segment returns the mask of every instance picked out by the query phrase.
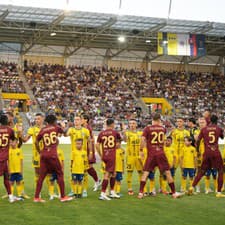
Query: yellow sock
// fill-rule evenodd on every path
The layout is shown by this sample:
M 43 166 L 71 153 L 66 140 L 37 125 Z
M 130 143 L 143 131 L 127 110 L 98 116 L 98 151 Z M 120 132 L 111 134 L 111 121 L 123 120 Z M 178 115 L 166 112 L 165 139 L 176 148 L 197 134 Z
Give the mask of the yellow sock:
M 23 180 L 19 183 L 21 183 L 21 187 L 22 193 L 25 193 L 25 186 L 24 188 L 25 184 L 24 186 L 24 180 Z
M 83 180 L 83 190 L 86 190 L 87 192 L 88 186 L 88 176 L 87 172 L 85 172 Z
M 210 179 L 206 178 L 205 179 L 205 190 L 209 190 L 210 184 Z
M 81 194 L 82 192 L 82 184 L 77 184 L 77 194 Z
M 57 185 L 57 192 L 60 197 L 61 195 L 60 188 L 58 184 Z
M 155 189 L 155 180 L 150 180 L 149 189 L 150 193 L 154 191 Z
M 159 186 L 162 191 L 162 182 L 163 176 L 161 174 L 159 177 Z
M 116 193 L 120 193 L 121 191 L 121 183 L 117 181 L 116 180 L 115 187 L 115 191 Z
M 70 186 L 72 193 L 74 190 L 74 182 L 71 178 L 70 180 Z
M 189 183 L 190 187 L 192 187 L 193 179 L 189 179 Z
M 214 190 L 217 191 L 217 185 L 218 187 L 217 179 L 213 179 L 214 186 Z
M 181 190 L 185 192 L 186 190 L 186 178 L 185 180 L 182 176 L 181 181 Z
M 48 191 L 50 196 L 53 196 L 54 194 L 54 184 L 50 184 L 48 187 Z
M 12 196 L 14 192 L 14 185 L 10 185 L 11 191 Z
M 132 175 L 133 171 L 128 171 L 127 174 L 127 184 L 128 190 L 132 190 Z
M 164 178 L 163 178 L 161 182 L 162 183 L 161 186 L 161 190 L 164 192 L 168 191 L 166 190 L 167 182 Z
M 75 194 L 79 193 L 78 192 L 77 184 L 74 184 L 73 182 L 73 193 Z
M 20 183 L 16 185 L 17 193 L 18 196 L 22 196 L 23 188 L 23 184 Z

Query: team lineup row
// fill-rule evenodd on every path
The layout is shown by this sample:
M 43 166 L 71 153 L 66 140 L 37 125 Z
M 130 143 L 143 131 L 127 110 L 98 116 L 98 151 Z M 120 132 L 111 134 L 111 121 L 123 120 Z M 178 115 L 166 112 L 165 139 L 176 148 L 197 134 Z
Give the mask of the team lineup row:
M 25 196 L 21 168 L 22 153 L 20 147 L 21 143 L 28 141 L 32 136 L 33 146 L 33 166 L 35 170 L 36 184 L 36 188 L 34 202 L 45 202 L 40 197 L 40 193 L 43 181 L 48 174 L 51 174 L 48 179 L 50 199 L 54 199 L 54 182 L 56 179 L 59 185 L 61 201 L 69 201 L 73 198 L 69 196 L 65 196 L 63 173 L 63 151 L 58 148 L 58 136 L 62 135 L 71 137 L 71 191 L 70 195 L 76 197 L 87 196 L 87 174 L 91 175 L 95 181 L 94 190 L 96 191 L 102 185 L 101 192 L 99 199 L 104 200 L 109 200 L 112 198 L 120 198 L 120 189 L 124 164 L 124 151 L 126 156 L 128 194 L 133 196 L 132 181 L 132 174 L 135 167 L 139 175 L 140 187 L 138 198 L 142 198 L 147 193 L 146 184 L 147 177 L 150 179 L 150 191 L 151 195 L 155 195 L 154 184 L 154 171 L 157 166 L 160 171 L 160 184 L 161 190 L 164 194 L 168 194 L 166 187 L 166 179 L 171 189 L 172 198 L 180 197 L 186 190 L 186 183 L 188 174 L 191 186 L 188 190 L 189 194 L 193 193 L 195 187 L 202 176 L 206 174 L 206 192 L 209 192 L 209 177 L 211 171 L 215 180 L 217 171 L 218 173 L 217 197 L 223 197 L 221 190 L 223 183 L 223 162 L 218 147 L 218 137 L 223 138 L 223 130 L 216 126 L 217 116 L 211 116 L 211 123 L 208 118 L 203 117 L 199 119 L 199 129 L 197 129 L 195 121 L 192 117 L 189 121 L 190 131 L 184 129 L 184 122 L 182 118 L 177 118 L 177 126 L 166 139 L 166 129 L 161 125 L 161 119 L 159 114 L 153 115 L 152 125 L 147 126 L 143 132 L 137 130 L 137 123 L 135 119 L 129 120 L 129 129 L 123 128 L 122 134 L 114 130 L 114 119 L 107 119 L 105 129 L 98 135 L 96 146 L 91 128 L 88 124 L 89 120 L 88 115 L 78 116 L 74 117 L 74 126 L 66 129 L 64 124 L 57 126 L 55 116 L 50 115 L 45 118 L 46 125 L 44 125 L 44 117 L 40 114 L 36 114 L 35 119 L 35 126 L 29 128 L 26 135 L 22 135 L 22 127 L 12 125 L 12 115 L 8 114 L 1 116 L 1 125 L 0 129 L 1 139 L 0 147 L 2 150 L 0 154 L 1 164 L 1 175 L 4 175 L 4 183 L 9 197 L 10 203 L 17 199 L 12 195 L 14 182 L 17 183 L 18 196 Z M 104 176 L 102 184 L 93 166 L 95 162 L 95 149 L 97 150 L 104 164 Z M 181 189 L 182 193 L 176 193 L 173 181 L 175 170 L 179 165 L 182 170 Z M 127 141 L 126 152 L 121 147 L 121 140 Z M 110 196 L 106 194 L 108 183 L 110 183 Z M 15 132 L 11 131 L 9 126 L 13 127 Z M 9 169 L 6 165 L 9 160 Z M 199 174 L 195 177 L 196 170 Z

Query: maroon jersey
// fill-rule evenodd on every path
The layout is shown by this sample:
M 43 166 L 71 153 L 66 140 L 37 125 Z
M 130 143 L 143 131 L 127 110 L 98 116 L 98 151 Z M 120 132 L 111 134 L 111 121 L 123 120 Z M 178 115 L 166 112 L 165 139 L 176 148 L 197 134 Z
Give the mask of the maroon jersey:
M 198 137 L 197 144 L 198 147 L 201 140 L 202 138 L 204 141 L 205 151 L 211 151 L 209 150 L 215 151 L 219 151 L 218 140 L 220 138 L 224 139 L 222 138 L 224 137 L 223 133 L 223 130 L 219 127 L 216 125 L 212 124 L 208 126 L 203 128 L 200 133 Z
M 166 130 L 163 126 L 157 125 L 146 126 L 143 132 L 142 136 L 146 138 L 147 148 L 148 152 L 150 155 L 158 153 L 163 153 L 164 142 L 165 138 Z
M 87 125 L 85 128 L 89 130 L 91 139 L 92 141 L 92 149 L 94 152 L 94 140 L 93 142 L 94 138 L 92 129 L 90 125 Z M 89 146 L 87 143 L 88 147 L 87 145 L 88 155 L 90 150 L 89 147 Z
M 15 138 L 13 129 L 9 128 L 11 127 L 5 126 L 0 126 L 0 161 L 3 161 L 8 159 L 9 151 L 10 140 L 14 139 Z
M 62 128 L 58 126 L 51 125 L 45 126 L 47 127 L 42 128 L 37 137 L 37 141 L 41 143 L 43 149 L 41 149 L 41 154 L 52 155 L 57 155 L 58 137 L 59 134 L 63 134 L 64 132 Z
M 99 133 L 97 140 L 97 142 L 101 144 L 102 146 L 102 150 L 103 158 L 114 157 L 115 157 L 116 150 L 116 146 L 117 140 L 121 140 L 122 139 L 120 134 L 116 131 L 112 129 L 107 129 Z

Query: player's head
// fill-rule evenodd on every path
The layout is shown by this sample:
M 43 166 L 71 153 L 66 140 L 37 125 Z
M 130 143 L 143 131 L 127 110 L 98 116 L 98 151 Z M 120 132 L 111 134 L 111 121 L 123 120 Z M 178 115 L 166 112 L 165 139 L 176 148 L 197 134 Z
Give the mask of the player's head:
M 217 124 L 218 118 L 216 115 L 212 115 L 210 118 L 211 123 L 213 124 Z
M 83 145 L 83 139 L 76 139 L 75 143 L 76 147 L 77 150 L 81 150 Z
M 152 118 L 152 124 L 156 124 L 161 125 L 161 115 L 159 113 L 155 113 Z
M 40 126 L 43 124 L 44 118 L 42 114 L 40 113 L 36 113 L 35 116 L 35 125 Z
M 3 113 L 0 117 L 0 124 L 5 126 L 8 125 L 8 116 L 4 114 Z
M 192 128 L 192 127 L 196 126 L 196 122 L 195 118 L 189 118 L 188 121 L 188 127 Z
M 137 121 L 134 119 L 130 119 L 129 122 L 129 126 L 130 130 L 136 130 L 137 128 Z
M 10 145 L 12 149 L 13 147 L 13 149 L 17 148 L 18 143 L 18 139 L 17 138 L 13 138 L 15 139 L 10 140 Z
M 75 127 L 81 127 L 82 123 L 81 117 L 79 116 L 75 116 L 74 119 L 74 123 Z
M 90 119 L 88 115 L 86 114 L 82 114 L 81 119 L 82 117 L 82 125 L 84 125 L 88 124 Z
M 201 129 L 207 126 L 207 123 L 205 118 L 204 117 L 200 117 L 198 120 L 199 125 L 200 129 Z
M 211 115 L 209 110 L 205 110 L 203 113 L 203 117 L 205 118 L 209 118 L 210 116 Z
M 47 115 L 45 119 L 45 123 L 46 121 L 49 125 L 53 125 L 56 124 L 57 120 L 56 116 L 54 115 Z
M 165 141 L 165 145 L 168 147 L 171 146 L 172 142 L 172 137 L 170 136 L 168 136 Z
M 114 128 L 115 123 L 113 118 L 108 118 L 106 121 L 106 126 L 109 128 Z
M 176 121 L 176 124 L 178 128 L 183 128 L 184 126 L 184 119 L 182 117 L 178 117 Z
M 4 114 L 8 117 L 8 123 L 13 124 L 14 116 L 12 112 L 8 111 Z
M 186 136 L 184 139 L 184 142 L 186 146 L 190 146 L 192 143 L 192 138 L 190 136 Z

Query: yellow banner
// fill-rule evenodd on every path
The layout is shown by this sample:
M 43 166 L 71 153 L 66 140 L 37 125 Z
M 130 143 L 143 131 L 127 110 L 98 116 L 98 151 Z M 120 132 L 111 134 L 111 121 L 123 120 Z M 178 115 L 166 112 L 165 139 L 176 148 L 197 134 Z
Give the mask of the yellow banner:
M 167 34 L 168 40 L 168 55 L 179 55 L 176 53 L 178 53 L 177 49 L 177 45 L 178 41 L 177 38 L 177 34 L 169 33 Z
M 18 93 L 2 93 L 2 98 L 5 99 L 11 99 L 22 100 L 26 100 L 30 99 L 29 96 L 30 95 Z
M 163 55 L 163 46 L 162 48 L 163 40 L 163 36 L 162 32 L 159 32 L 158 35 L 158 46 L 157 50 L 158 48 L 158 53 L 159 55 Z

